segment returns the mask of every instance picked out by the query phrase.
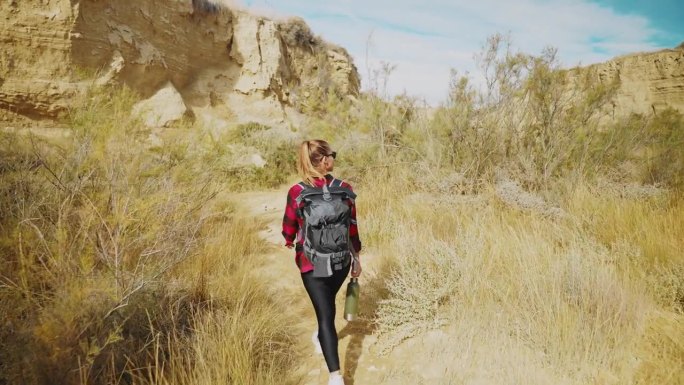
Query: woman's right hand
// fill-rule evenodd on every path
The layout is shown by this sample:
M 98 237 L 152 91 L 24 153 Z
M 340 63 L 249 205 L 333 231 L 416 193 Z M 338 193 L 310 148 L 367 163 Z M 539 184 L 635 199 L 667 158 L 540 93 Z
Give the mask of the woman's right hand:
M 354 262 L 352 266 L 351 277 L 354 278 L 358 278 L 361 274 L 362 272 L 362 268 L 359 260 L 354 261 Z
M 352 251 L 352 263 L 351 276 L 352 278 L 356 278 L 360 276 L 362 272 L 362 269 L 359 256 L 359 253 L 357 252 Z

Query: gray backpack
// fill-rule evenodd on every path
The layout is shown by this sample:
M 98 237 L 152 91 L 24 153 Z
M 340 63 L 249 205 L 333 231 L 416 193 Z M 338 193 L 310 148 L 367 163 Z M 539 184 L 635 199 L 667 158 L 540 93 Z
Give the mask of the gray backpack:
M 332 275 L 334 270 L 340 270 L 348 266 L 351 260 L 351 247 L 349 235 L 349 230 L 351 222 L 351 207 L 348 202 L 353 202 L 357 195 L 348 188 L 341 187 L 342 181 L 334 178 L 330 183 L 319 189 L 300 182 L 303 189 L 296 201 L 300 207 L 299 214 L 303 219 L 304 253 L 314 266 L 313 277 L 328 277 Z

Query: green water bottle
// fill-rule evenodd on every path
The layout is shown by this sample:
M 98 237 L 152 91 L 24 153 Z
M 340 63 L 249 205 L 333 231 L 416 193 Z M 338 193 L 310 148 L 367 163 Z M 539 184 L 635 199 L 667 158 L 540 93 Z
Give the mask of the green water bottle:
M 351 279 L 347 286 L 346 294 L 346 298 L 344 312 L 344 318 L 348 321 L 352 321 L 356 318 L 358 310 L 359 297 L 360 291 L 360 287 L 358 282 L 358 278 L 351 278 Z

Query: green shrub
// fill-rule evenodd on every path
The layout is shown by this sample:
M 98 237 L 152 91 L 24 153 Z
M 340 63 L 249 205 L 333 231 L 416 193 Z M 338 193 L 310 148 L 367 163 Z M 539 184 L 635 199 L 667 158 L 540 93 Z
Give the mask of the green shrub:
M 646 136 L 645 141 L 648 148 L 646 156 L 646 161 L 648 165 L 646 182 L 651 183 L 659 183 L 668 184 L 679 188 L 684 187 L 684 118 L 681 113 L 671 108 L 669 108 L 661 112 L 657 113 L 649 123 L 646 129 Z
M 684 186 L 684 120 L 681 113 L 670 108 L 657 113 L 651 117 L 645 117 L 635 114 L 617 123 L 604 128 L 597 133 L 593 142 L 591 155 L 597 167 L 605 171 L 612 168 L 619 171 L 623 178 L 635 180 L 641 183 L 665 185 L 680 189 Z

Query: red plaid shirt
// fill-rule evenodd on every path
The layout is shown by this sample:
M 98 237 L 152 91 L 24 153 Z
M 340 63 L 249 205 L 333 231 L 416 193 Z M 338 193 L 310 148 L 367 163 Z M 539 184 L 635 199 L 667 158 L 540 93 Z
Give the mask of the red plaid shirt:
M 304 239 L 300 233 L 303 225 L 303 219 L 297 215 L 297 210 L 302 206 L 297 204 L 297 199 L 303 189 L 301 185 L 295 184 L 288 190 L 287 201 L 282 226 L 282 234 L 285 238 L 286 246 L 295 245 L 295 261 L 302 274 L 313 270 L 313 266 L 304 253 L 303 248 Z M 361 242 L 359 237 L 356 216 L 356 209 L 354 204 L 351 204 L 351 222 L 349 234 L 352 245 L 357 252 L 361 252 Z M 324 182 L 329 184 L 333 179 L 333 176 L 329 174 L 323 179 L 315 179 L 315 187 L 323 187 Z M 351 190 L 353 188 L 348 183 L 342 182 L 341 186 Z

